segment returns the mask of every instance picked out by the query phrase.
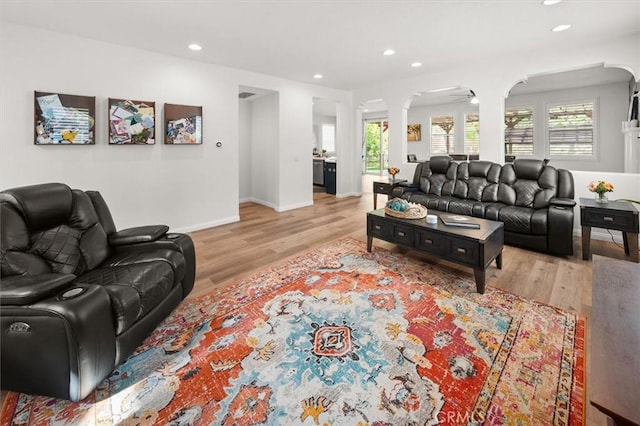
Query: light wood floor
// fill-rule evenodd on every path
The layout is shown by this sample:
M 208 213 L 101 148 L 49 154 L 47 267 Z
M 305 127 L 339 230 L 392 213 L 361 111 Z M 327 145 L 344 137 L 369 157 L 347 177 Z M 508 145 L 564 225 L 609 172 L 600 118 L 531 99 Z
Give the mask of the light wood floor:
M 363 197 L 340 198 L 322 193 L 315 193 L 313 206 L 280 213 L 260 205 L 249 203 L 240 205 L 240 222 L 199 231 L 191 234 L 196 246 L 197 260 L 196 284 L 189 298 L 196 297 L 216 287 L 223 286 L 266 266 L 271 265 L 313 249 L 347 235 L 366 243 L 366 212 L 373 208 L 372 177 L 364 177 L 363 182 Z M 506 246 L 503 253 L 503 269 L 489 268 L 487 275 L 487 285 L 501 288 L 523 296 L 579 313 L 589 317 L 591 310 L 591 262 L 582 260 L 580 244 L 577 237 L 574 241 L 574 257 L 557 257 Z M 616 258 L 624 258 L 623 249 L 610 242 L 592 241 L 592 252 Z M 606 417 L 589 405 L 587 388 L 586 418 L 588 426 L 603 426 L 607 424 Z M 444 267 L 455 268 L 466 273 L 473 279 L 473 270 L 422 256 L 425 261 L 440 264 Z M 374 239 L 374 245 L 396 250 L 396 246 Z M 382 206 L 387 196 L 379 195 L 378 206 Z M 587 349 L 589 345 L 589 322 L 587 322 Z M 2 401 L 5 395 L 2 391 Z
M 260 205 L 249 203 L 240 205 L 240 222 L 192 233 L 197 253 L 197 275 L 195 288 L 189 297 L 195 297 L 217 287 L 223 286 L 255 271 L 346 236 L 366 242 L 366 212 L 373 208 L 372 177 L 364 177 L 363 182 L 363 197 L 340 198 L 322 193 L 315 193 L 313 206 L 280 213 Z M 591 261 L 583 261 L 579 238 L 574 238 L 574 257 L 558 257 L 506 246 L 503 253 L 503 270 L 491 266 L 487 274 L 487 285 L 498 287 L 525 297 L 556 306 L 584 315 L 588 318 L 591 312 Z M 623 249 L 613 243 L 593 240 L 591 246 L 593 253 L 616 258 L 624 258 Z M 606 417 L 589 405 L 587 388 L 586 415 L 586 425 L 603 426 L 607 424 Z M 451 263 L 421 256 L 423 260 L 463 271 L 473 280 L 473 271 L 469 268 L 459 267 Z M 397 246 L 374 239 L 374 246 L 397 250 Z M 378 207 L 382 206 L 387 197 L 379 194 Z M 589 341 L 589 323 L 587 319 L 587 360 Z

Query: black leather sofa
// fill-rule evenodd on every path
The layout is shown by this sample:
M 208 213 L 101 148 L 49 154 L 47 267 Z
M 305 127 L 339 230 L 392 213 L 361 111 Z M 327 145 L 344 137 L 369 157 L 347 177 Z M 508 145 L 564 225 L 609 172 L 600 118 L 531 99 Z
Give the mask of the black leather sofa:
M 505 244 L 561 255 L 573 255 L 574 188 L 573 177 L 569 171 L 548 166 L 545 160 L 517 159 L 512 163 L 502 165 L 486 161 L 455 162 L 450 156 L 436 156 L 416 166 L 412 182 L 395 186 L 393 196 L 424 205 L 432 209 L 504 222 Z
M 138 227 L 117 231 L 108 207 L 99 192 L 72 190 L 64 184 L 49 183 L 0 191 L 0 255 L 1 271 L 0 292 L 0 351 L 0 383 L 2 389 L 49 396 L 77 401 L 84 398 L 119 364 L 128 357 L 157 326 L 192 290 L 195 274 L 195 254 L 192 239 L 184 234 L 167 234 L 168 227 L 163 225 Z

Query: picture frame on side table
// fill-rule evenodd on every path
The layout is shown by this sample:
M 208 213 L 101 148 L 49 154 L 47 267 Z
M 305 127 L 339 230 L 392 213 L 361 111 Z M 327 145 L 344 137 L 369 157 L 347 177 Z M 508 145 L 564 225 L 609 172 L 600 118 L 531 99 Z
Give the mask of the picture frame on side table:
M 109 145 L 151 145 L 155 144 L 155 102 L 143 101 L 124 99 L 109 98 L 108 104 L 109 108 Z
M 421 139 L 421 124 L 409 124 L 407 127 L 407 141 L 409 142 L 413 142 L 420 141 Z
M 95 97 L 63 94 L 51 92 L 44 92 L 34 91 L 34 145 L 95 145 Z
M 202 132 L 202 106 L 190 106 L 164 103 L 164 117 L 165 137 L 164 144 L 175 145 L 200 145 L 203 143 Z

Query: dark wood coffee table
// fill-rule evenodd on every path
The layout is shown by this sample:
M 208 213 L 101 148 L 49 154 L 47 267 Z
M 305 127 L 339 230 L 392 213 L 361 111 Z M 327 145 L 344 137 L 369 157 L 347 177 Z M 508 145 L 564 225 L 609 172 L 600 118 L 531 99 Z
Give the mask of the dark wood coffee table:
M 502 268 L 502 253 L 504 242 L 504 226 L 502 222 L 486 220 L 477 218 L 470 219 L 480 225 L 479 229 L 448 226 L 443 224 L 439 218 L 437 224 L 428 224 L 425 219 L 400 219 L 385 214 L 384 209 L 379 209 L 367 213 L 367 250 L 371 252 L 373 238 L 377 238 L 435 256 L 442 259 L 473 268 L 478 293 L 485 293 L 486 270 L 494 259 L 498 268 Z M 429 210 L 429 214 L 439 215 L 440 213 Z

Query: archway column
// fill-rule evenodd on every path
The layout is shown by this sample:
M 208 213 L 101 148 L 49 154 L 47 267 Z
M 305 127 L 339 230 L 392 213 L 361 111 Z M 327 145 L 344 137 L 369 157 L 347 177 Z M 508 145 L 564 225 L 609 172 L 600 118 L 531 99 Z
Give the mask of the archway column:
M 398 95 L 384 99 L 387 103 L 388 107 L 389 139 L 389 165 L 401 168 L 400 176 L 405 179 L 410 179 L 412 176 L 412 171 L 407 170 L 407 167 L 401 167 L 407 164 L 407 126 L 408 122 L 407 117 L 408 108 L 407 96 Z
M 474 87 L 474 90 L 480 101 L 479 108 L 480 130 L 480 159 L 503 164 L 505 153 L 504 144 L 504 127 L 505 97 L 503 84 L 495 84 L 490 81 L 478 81 Z

